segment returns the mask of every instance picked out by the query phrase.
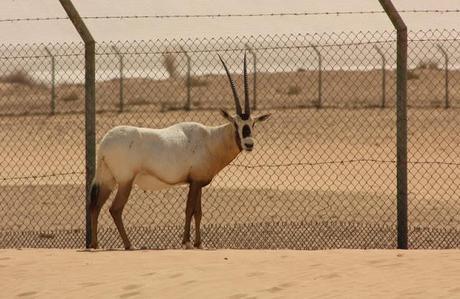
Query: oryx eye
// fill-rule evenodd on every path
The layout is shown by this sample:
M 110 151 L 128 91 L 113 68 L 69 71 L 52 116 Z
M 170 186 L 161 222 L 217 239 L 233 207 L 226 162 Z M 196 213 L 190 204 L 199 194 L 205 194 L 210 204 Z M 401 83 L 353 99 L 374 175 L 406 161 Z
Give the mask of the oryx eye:
M 244 125 L 243 128 L 242 132 L 243 136 L 243 138 L 249 137 L 251 135 L 251 131 L 249 126 L 248 125 Z

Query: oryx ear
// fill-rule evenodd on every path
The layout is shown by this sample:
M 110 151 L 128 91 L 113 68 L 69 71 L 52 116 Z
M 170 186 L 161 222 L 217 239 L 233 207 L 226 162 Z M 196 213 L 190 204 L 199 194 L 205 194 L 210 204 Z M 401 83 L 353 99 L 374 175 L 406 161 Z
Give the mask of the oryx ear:
M 222 116 L 226 119 L 231 122 L 233 122 L 233 117 L 231 117 L 227 111 L 223 109 L 220 109 L 220 112 Z
M 259 122 L 261 122 L 266 120 L 272 115 L 270 114 L 265 114 L 260 116 L 259 116 L 254 119 L 254 123 Z

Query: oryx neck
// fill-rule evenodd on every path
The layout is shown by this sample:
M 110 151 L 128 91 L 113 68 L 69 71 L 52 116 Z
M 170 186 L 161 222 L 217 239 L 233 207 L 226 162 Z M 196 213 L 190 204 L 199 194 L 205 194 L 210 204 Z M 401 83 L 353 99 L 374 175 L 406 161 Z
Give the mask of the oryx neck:
M 213 143 L 215 143 L 213 147 L 214 148 L 221 153 L 225 161 L 231 162 L 241 151 L 241 146 L 238 142 L 239 137 L 234 125 L 235 124 L 229 123 L 219 126 L 213 127 L 211 131 Z

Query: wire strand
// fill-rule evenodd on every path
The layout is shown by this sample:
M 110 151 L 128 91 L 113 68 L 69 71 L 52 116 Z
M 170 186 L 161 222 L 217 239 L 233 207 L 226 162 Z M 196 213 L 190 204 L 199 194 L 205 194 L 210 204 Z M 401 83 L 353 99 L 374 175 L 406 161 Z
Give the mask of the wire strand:
M 327 161 L 313 162 L 295 162 L 291 163 L 269 164 L 247 165 L 235 163 L 228 164 L 229 166 L 246 168 L 250 169 L 253 168 L 277 168 L 297 166 L 314 166 L 329 165 L 340 164 L 363 163 L 368 163 L 391 164 L 396 164 L 397 160 L 388 160 L 366 159 L 354 159 L 350 160 Z M 80 171 L 75 171 L 69 172 L 56 173 L 37 175 L 6 177 L 0 178 L 0 181 L 21 180 L 34 179 L 38 179 L 54 177 L 59 177 L 71 175 L 82 175 L 86 172 Z M 407 161 L 408 164 L 417 165 L 439 165 L 456 166 L 460 166 L 460 162 L 452 162 L 430 161 Z
M 296 162 L 292 163 L 270 164 L 249 165 L 239 164 L 230 164 L 229 166 L 237 167 L 250 168 L 276 168 L 298 166 L 311 166 L 339 164 L 364 163 L 394 164 L 398 162 L 395 160 L 388 160 L 366 159 L 354 159 L 352 160 L 326 161 L 316 162 Z M 423 164 L 424 165 L 439 165 L 460 166 L 460 163 L 452 162 L 428 161 L 407 161 L 408 164 L 417 165 Z
M 214 14 L 181 14 L 159 15 L 137 15 L 91 16 L 83 16 L 82 19 L 93 20 L 104 20 L 115 19 L 119 20 L 128 19 L 166 19 L 189 18 L 230 18 L 253 17 L 287 17 L 310 16 L 333 16 L 356 15 L 363 15 L 384 14 L 385 12 L 381 10 L 371 10 L 367 11 L 347 11 L 325 12 L 285 12 L 277 13 L 273 12 L 269 13 L 250 13 L 246 14 L 242 13 Z M 0 23 L 13 22 L 53 21 L 69 20 L 69 17 L 35 17 L 33 18 L 14 18 L 0 19 Z M 433 13 L 437 14 L 456 13 L 460 13 L 460 9 L 447 9 L 443 10 L 435 9 L 429 9 L 421 10 L 413 9 L 411 10 L 400 10 L 399 13 L 404 14 L 426 14 Z
M 82 171 L 74 171 L 72 172 L 66 172 L 58 173 L 44 174 L 34 175 L 24 176 L 4 177 L 0 178 L 0 181 L 6 181 L 21 180 L 34 179 L 38 179 L 54 177 L 59 177 L 71 175 L 81 175 L 85 173 Z

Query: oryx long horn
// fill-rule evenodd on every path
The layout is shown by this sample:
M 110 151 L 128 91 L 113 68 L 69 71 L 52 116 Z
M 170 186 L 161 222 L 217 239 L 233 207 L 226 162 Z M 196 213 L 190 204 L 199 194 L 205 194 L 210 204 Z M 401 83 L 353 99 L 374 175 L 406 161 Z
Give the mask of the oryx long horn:
M 219 54 L 218 55 L 218 56 L 224 67 L 228 78 L 231 86 L 235 102 L 236 109 L 236 113 L 240 116 L 242 115 L 242 110 L 238 96 L 238 94 L 237 94 L 234 82 L 232 79 L 227 67 L 225 63 Z
M 244 105 L 245 109 L 245 114 L 249 116 L 250 114 L 249 92 L 248 84 L 247 67 L 246 50 L 244 53 L 244 85 L 245 101 Z

